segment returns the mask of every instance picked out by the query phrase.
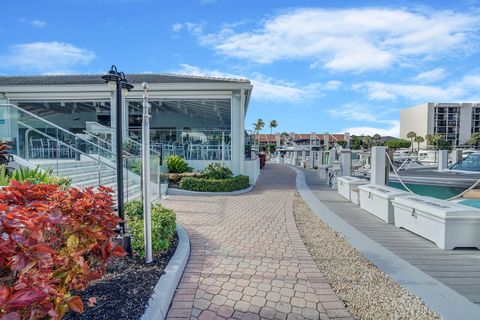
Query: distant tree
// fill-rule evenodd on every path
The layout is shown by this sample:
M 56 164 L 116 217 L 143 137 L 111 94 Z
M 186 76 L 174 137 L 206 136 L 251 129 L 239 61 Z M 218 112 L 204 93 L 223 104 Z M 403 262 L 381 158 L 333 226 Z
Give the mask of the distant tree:
M 424 142 L 425 141 L 423 137 L 421 136 L 416 136 L 414 140 L 417 144 L 417 152 L 421 151 L 420 150 L 420 144 Z
M 256 131 L 257 144 L 260 145 L 259 140 L 259 132 L 264 128 L 265 124 L 265 122 L 260 118 L 259 118 L 256 123 L 253 123 L 254 129 L 254 134 Z
M 426 141 L 427 139 L 427 144 L 430 145 L 435 146 L 437 150 L 439 146 L 439 141 L 443 139 L 443 135 L 438 133 L 436 134 L 427 134 L 425 137 Z
M 410 148 L 411 146 L 411 142 L 407 140 L 403 139 L 392 139 L 387 141 L 383 144 L 389 148 L 395 149 L 406 148 Z
M 270 134 L 272 134 L 272 131 L 273 129 L 278 127 L 278 122 L 276 120 L 272 120 L 269 122 Z
M 414 151 L 413 143 L 416 136 L 416 133 L 412 131 L 411 131 L 407 133 L 407 138 L 409 138 L 411 142 L 412 154 Z
M 378 133 L 372 136 L 372 146 L 380 146 L 382 145 L 380 133 L 379 135 Z
M 362 136 L 362 141 L 363 147 L 365 147 L 368 151 L 371 148 L 372 144 L 372 137 L 368 135 L 364 136 Z
M 444 139 L 439 139 L 437 143 L 437 149 L 442 150 L 447 150 L 451 151 L 452 147 L 452 146 L 451 142 Z
M 480 140 L 480 133 L 478 132 L 474 133 L 472 133 L 470 137 L 467 141 L 467 144 L 473 147 L 477 146 L 477 145 Z
M 359 150 L 362 149 L 362 143 L 363 145 L 362 137 L 354 135 L 352 135 L 351 138 L 351 149 L 355 150 Z

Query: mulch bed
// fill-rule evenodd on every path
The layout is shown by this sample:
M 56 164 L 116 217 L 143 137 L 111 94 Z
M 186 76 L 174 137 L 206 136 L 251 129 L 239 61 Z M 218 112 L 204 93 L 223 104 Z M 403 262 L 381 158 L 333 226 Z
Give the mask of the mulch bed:
M 79 320 L 104 319 L 139 320 L 145 311 L 155 286 L 176 249 L 179 237 L 175 236 L 172 246 L 168 251 L 154 256 L 154 261 L 148 265 L 144 263 L 144 258 L 136 255 L 117 258 L 111 261 L 107 267 L 107 271 L 103 279 L 97 281 L 84 291 L 72 293 L 79 295 L 82 299 L 85 306 L 85 310 L 83 314 L 77 314 L 73 312 L 67 313 L 63 319 Z M 87 302 L 90 297 L 96 297 L 96 304 L 92 307 L 87 306 Z

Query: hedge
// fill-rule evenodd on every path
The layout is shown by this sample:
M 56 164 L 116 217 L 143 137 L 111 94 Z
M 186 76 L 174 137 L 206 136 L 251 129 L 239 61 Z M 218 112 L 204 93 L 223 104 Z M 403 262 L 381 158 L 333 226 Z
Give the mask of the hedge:
M 247 176 L 241 175 L 226 179 L 211 179 L 199 178 L 185 177 L 181 179 L 180 184 L 180 188 L 184 190 L 196 191 L 205 192 L 228 192 L 245 189 L 249 186 L 249 177 Z
M 170 248 L 176 232 L 176 216 L 175 212 L 164 207 L 159 204 L 153 204 L 151 210 L 152 242 L 152 249 L 154 253 L 161 252 Z M 127 226 L 132 235 L 132 246 L 133 252 L 144 256 L 144 231 L 143 208 L 143 202 L 139 200 L 134 200 L 125 204 L 125 212 L 127 216 Z

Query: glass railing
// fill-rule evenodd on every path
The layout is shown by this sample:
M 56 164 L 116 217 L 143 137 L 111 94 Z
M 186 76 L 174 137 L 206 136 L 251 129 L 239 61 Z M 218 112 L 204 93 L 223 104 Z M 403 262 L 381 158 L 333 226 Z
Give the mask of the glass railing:
M 116 156 L 108 143 L 101 145 L 66 130 L 44 119 L 11 104 L 0 104 L 0 131 L 0 139 L 7 142 L 12 147 L 9 152 L 20 157 L 19 161 L 27 160 L 27 164 L 40 165 L 42 169 L 50 169 L 55 176 L 70 176 L 75 178 L 72 184 L 83 187 L 90 186 L 95 187 L 101 185 L 108 186 L 116 191 Z M 135 172 L 136 160 L 133 155 L 126 155 L 124 162 L 124 197 L 126 201 L 141 198 L 141 173 Z M 156 184 L 152 188 L 152 200 L 160 195 L 160 156 L 152 157 L 153 163 L 151 167 L 152 174 L 151 181 Z
M 151 129 L 150 133 L 151 135 L 151 157 L 159 156 L 163 159 L 169 155 L 177 155 L 187 160 L 231 160 L 231 134 L 230 130 L 196 129 L 186 129 L 182 130 L 168 129 Z M 111 142 L 113 129 L 97 123 L 89 122 L 87 128 L 84 132 L 88 137 L 88 139 L 105 148 L 113 151 L 113 145 Z M 141 156 L 141 129 L 130 129 L 129 133 L 130 137 L 125 138 L 123 146 L 125 156 Z M 250 135 L 246 135 L 246 145 L 251 143 Z
M 151 129 L 151 149 L 163 158 L 169 155 L 177 155 L 187 160 L 231 160 L 231 134 L 230 130 L 206 130 L 202 129 L 174 130 Z M 137 146 L 133 141 L 140 143 L 138 139 L 142 139 L 135 130 L 131 130 L 131 140 L 128 140 L 132 147 L 131 152 L 135 151 L 135 146 Z
M 13 148 L 11 152 L 25 159 L 78 159 L 80 156 L 80 152 L 72 152 L 74 149 L 94 156 L 103 158 L 111 161 L 115 159 L 115 154 L 111 151 L 81 137 L 32 113 L 24 110 L 14 105 L 0 105 L 0 116 L 5 125 L 0 130 L 0 135 L 8 139 Z
M 136 197 L 135 191 L 138 189 L 142 190 L 143 186 L 142 179 L 143 179 L 142 172 L 142 156 L 126 156 L 124 159 L 125 166 L 124 179 L 130 187 L 124 190 L 125 198 Z M 166 170 L 161 168 L 159 156 L 150 156 L 150 175 L 149 179 L 150 183 L 150 199 L 154 200 L 160 198 L 160 194 L 165 195 L 168 184 L 168 177 L 164 173 L 162 176 L 162 172 L 166 172 Z M 162 185 L 164 190 L 162 191 Z

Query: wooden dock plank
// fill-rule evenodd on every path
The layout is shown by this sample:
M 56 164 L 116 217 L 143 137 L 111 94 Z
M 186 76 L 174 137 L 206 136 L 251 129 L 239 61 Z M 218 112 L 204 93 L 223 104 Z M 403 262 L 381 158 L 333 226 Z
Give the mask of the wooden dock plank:
M 365 235 L 391 251 L 395 254 L 464 296 L 474 303 L 480 303 L 480 250 L 441 250 L 434 243 L 407 230 L 398 228 L 393 225 L 387 224 L 382 220 L 364 211 L 359 207 L 349 202 L 321 182 L 314 171 L 305 171 L 307 183 L 316 197 L 328 208 Z

